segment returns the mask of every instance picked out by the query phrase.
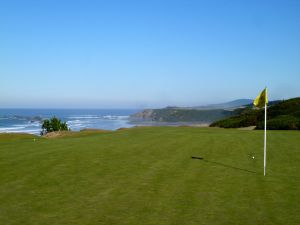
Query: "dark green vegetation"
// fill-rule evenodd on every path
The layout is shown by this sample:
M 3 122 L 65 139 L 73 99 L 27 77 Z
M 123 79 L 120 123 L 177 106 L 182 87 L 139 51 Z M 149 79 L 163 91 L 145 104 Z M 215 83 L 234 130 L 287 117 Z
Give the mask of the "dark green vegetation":
M 59 119 L 55 117 L 53 117 L 49 120 L 47 119 L 43 121 L 41 135 L 48 134 L 46 133 L 57 131 L 68 131 L 69 129 L 66 122 L 63 122 Z
M 166 122 L 207 122 L 214 121 L 218 119 L 227 117 L 231 115 L 231 113 L 232 112 L 221 109 L 207 110 L 185 109 L 178 109 L 166 108 L 164 109 L 156 109 L 155 108 L 153 117 L 155 121 Z
M 267 112 L 267 129 L 272 130 L 300 130 L 300 98 L 295 98 L 284 101 L 281 101 L 269 106 Z M 235 116 L 212 123 L 211 126 L 214 127 L 235 128 L 239 127 L 256 126 L 256 129 L 264 129 L 264 109 L 254 109 L 251 105 L 243 109 L 236 109 L 233 113 Z
M 134 114 L 136 115 L 131 116 L 131 120 L 136 122 L 137 121 L 144 121 L 165 122 L 191 122 L 208 123 L 231 116 L 232 112 L 227 110 L 221 109 L 208 109 L 206 110 L 177 108 L 167 107 L 169 108 L 158 109 L 146 110 L 140 113 Z
M 263 177 L 263 131 L 244 131 L 231 129 L 180 127 L 149 127 L 128 129 L 105 133 L 94 133 L 72 136 L 50 139 L 28 135 L 6 134 L 0 135 L 0 224 L 29 224 L 33 225 L 72 224 L 108 224 L 127 225 L 144 224 L 212 225 L 237 224 L 248 225 L 283 224 L 300 224 L 299 204 L 300 188 L 300 131 L 268 131 L 267 177 Z M 192 157 L 204 157 L 203 161 Z

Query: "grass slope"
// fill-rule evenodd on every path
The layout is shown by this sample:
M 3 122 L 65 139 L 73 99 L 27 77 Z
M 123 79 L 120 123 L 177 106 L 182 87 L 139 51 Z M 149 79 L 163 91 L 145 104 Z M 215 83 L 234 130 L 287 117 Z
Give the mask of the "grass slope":
M 0 135 L 0 224 L 44 224 L 126 224 L 130 225 L 139 224 L 182 224 L 241 224 L 245 225 L 274 224 L 300 224 L 299 204 L 300 188 L 300 131 L 269 131 L 268 137 L 267 177 L 262 177 L 263 151 L 263 131 L 255 131 L 227 130 L 214 128 L 170 127 L 151 127 L 130 129 L 114 132 L 64 137 L 55 139 L 37 138 L 34 142 L 32 136 L 13 135 Z M 192 159 L 191 156 L 204 158 L 204 160 Z M 255 155 L 254 161 L 250 156 Z

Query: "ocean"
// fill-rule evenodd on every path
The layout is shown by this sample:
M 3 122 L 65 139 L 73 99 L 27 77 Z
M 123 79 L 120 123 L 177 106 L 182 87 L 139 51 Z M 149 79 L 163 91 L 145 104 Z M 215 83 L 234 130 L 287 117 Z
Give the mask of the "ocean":
M 45 119 L 50 119 L 53 115 L 57 117 L 68 124 L 69 128 L 73 131 L 77 131 L 88 128 L 111 130 L 115 130 L 121 128 L 125 128 L 135 126 L 129 122 L 129 116 L 141 110 L 136 109 L 0 109 L 0 133 L 8 132 L 17 133 L 26 133 L 35 134 L 39 135 L 41 130 L 42 121 Z

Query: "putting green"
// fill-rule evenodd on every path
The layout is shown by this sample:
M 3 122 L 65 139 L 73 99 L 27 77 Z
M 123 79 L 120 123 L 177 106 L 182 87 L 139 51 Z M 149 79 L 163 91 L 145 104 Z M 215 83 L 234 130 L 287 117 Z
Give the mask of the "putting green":
M 263 131 L 255 131 L 228 129 L 183 127 L 148 127 L 128 129 L 113 132 L 93 133 L 49 139 L 24 135 L 0 134 L 0 224 L 10 225 L 19 224 L 81 224 L 115 224 L 119 225 L 150 224 L 176 224 L 180 225 L 189 224 L 240 224 L 247 225 L 284 224 L 300 224 L 300 131 L 268 131 L 267 176 L 263 177 Z

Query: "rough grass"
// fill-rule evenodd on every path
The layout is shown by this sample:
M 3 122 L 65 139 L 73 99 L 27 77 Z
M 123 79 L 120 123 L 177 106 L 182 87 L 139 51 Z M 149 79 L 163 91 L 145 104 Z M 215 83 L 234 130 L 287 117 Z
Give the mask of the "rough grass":
M 149 127 L 147 128 L 137 128 L 104 133 L 94 133 L 51 139 L 36 137 L 28 135 L 0 135 L 0 224 L 10 225 L 17 224 L 81 224 L 126 224 L 130 225 L 139 224 L 176 224 L 180 225 L 189 224 L 201 225 L 228 224 L 258 225 L 275 224 L 300 224 L 300 207 L 299 203 L 300 189 L 300 131 L 269 131 L 268 136 L 268 145 L 267 176 L 263 177 L 263 132 L 242 130 L 210 128 L 180 127 Z M 194 159 L 190 157 L 203 157 L 203 159 Z
M 112 132 L 108 130 L 92 129 L 84 129 L 78 132 L 76 131 L 57 131 L 48 133 L 42 136 L 45 138 L 54 138 L 71 137 L 81 137 L 86 136 L 92 134 L 103 133 L 107 133 Z

